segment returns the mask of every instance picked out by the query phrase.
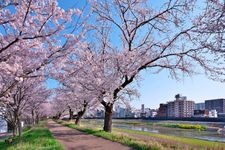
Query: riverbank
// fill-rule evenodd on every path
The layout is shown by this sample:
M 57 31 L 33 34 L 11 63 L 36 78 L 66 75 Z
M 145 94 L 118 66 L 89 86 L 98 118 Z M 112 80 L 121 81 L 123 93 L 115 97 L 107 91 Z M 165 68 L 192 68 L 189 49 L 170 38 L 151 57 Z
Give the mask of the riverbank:
M 29 150 L 44 149 L 53 150 L 51 149 L 58 150 L 62 150 L 64 149 L 62 145 L 56 140 L 46 126 L 46 122 L 42 122 L 42 123 L 24 132 L 23 133 L 21 137 L 22 138 L 15 137 L 10 143 L 6 143 L 5 140 L 0 140 L 0 150 Z
M 141 117 L 137 118 L 131 117 L 127 117 L 125 118 L 112 118 L 115 120 L 138 120 L 153 121 L 186 121 L 201 122 L 225 122 L 225 118 L 214 118 L 198 117 L 189 117 L 191 118 L 187 117 L 183 118 L 171 117 L 153 117 L 143 118 Z M 93 120 L 100 119 L 100 120 L 105 118 L 94 117 L 90 118 L 89 118 L 88 117 L 84 119 L 93 119 Z
M 109 140 L 115 141 L 132 147 L 136 149 L 187 149 L 206 150 L 204 149 L 213 150 L 225 150 L 225 143 L 217 142 L 213 142 L 209 141 L 190 138 L 179 137 L 161 134 L 147 132 L 141 131 L 137 131 L 126 129 L 113 128 L 113 132 L 111 133 L 107 133 L 98 128 L 95 127 L 90 124 L 81 123 L 81 126 L 75 126 L 73 122 L 57 121 L 57 122 L 69 127 L 72 128 L 80 130 L 84 132 L 105 138 Z

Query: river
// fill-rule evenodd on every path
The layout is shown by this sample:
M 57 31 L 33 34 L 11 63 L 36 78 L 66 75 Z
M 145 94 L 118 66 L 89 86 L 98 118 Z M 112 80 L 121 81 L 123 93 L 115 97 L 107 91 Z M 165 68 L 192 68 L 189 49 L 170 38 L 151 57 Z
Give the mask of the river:
M 161 121 L 141 120 L 128 120 L 116 119 L 114 120 L 113 121 L 113 127 L 117 128 L 126 129 L 137 130 L 141 131 L 150 132 L 161 134 L 171 135 L 183 137 L 188 137 L 206 140 L 213 141 L 225 142 L 225 133 L 219 133 L 218 130 L 220 128 L 224 128 L 225 124 L 224 122 L 201 122 L 181 121 Z M 158 126 L 157 124 L 194 124 L 203 125 L 207 127 L 207 131 L 199 131 L 195 129 L 183 129 L 167 127 Z M 92 126 L 97 126 L 99 127 L 103 125 L 103 120 L 99 119 L 89 120 L 86 119 L 82 122 L 85 122 Z

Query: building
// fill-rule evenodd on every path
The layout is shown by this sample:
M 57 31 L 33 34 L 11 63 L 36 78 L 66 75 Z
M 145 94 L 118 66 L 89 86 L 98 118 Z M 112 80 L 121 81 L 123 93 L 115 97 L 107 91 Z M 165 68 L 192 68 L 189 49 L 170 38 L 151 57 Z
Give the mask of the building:
M 217 118 L 218 117 L 217 112 L 216 110 L 210 110 L 209 112 L 209 116 L 207 117 L 212 118 Z
M 126 108 L 118 106 L 115 108 L 115 110 L 113 114 L 113 118 L 133 118 L 135 114 L 130 107 L 126 107 Z
M 205 109 L 210 110 L 216 110 L 218 114 L 219 113 L 225 113 L 225 99 L 221 99 L 223 98 L 219 99 L 215 99 L 209 100 L 205 100 Z
M 167 117 L 167 104 L 160 104 L 160 106 L 157 113 L 157 117 Z
M 218 113 L 217 116 L 218 114 L 218 118 L 225 118 L 225 113 Z
M 126 109 L 126 116 L 124 117 L 129 118 L 134 118 L 135 116 L 135 112 L 134 111 L 130 109 Z
M 176 94 L 178 95 L 175 95 L 175 100 L 173 101 L 168 102 L 167 105 L 167 116 L 170 117 L 184 118 L 188 117 L 192 117 L 194 114 L 194 108 L 195 104 L 194 101 L 187 100 L 186 96 L 183 96 L 183 98 L 180 94 Z
M 201 110 L 197 109 L 199 110 L 194 110 L 194 117 L 208 117 L 209 115 L 209 111 L 207 110 Z
M 177 111 L 178 109 L 175 105 L 174 101 L 170 101 L 172 102 L 168 102 L 167 105 L 167 117 L 175 117 L 175 106 Z
M 158 110 L 151 109 L 150 117 L 156 117 L 157 115 Z
M 106 111 L 97 109 L 95 117 L 100 118 L 104 118 L 105 116 L 105 112 Z
M 145 111 L 145 107 L 143 103 L 141 106 L 141 112 L 144 113 Z
M 114 118 L 125 118 L 126 114 L 126 109 L 122 107 L 120 107 L 118 106 L 115 111 L 114 114 L 115 112 Z
M 196 103 L 195 106 L 194 110 L 205 110 L 205 103 L 204 102 L 202 103 Z
M 135 119 L 136 118 L 140 118 L 138 117 L 143 118 L 155 117 L 157 113 L 157 111 L 153 109 L 147 108 L 146 109 L 144 104 L 142 104 L 141 107 L 141 109 L 139 109 L 134 112 L 133 111 Z
M 144 112 L 146 118 L 151 117 L 151 109 L 150 108 L 146 108 L 145 107 Z
M 134 118 L 140 118 L 141 114 L 141 113 L 140 109 L 134 109 L 133 111 L 134 115 Z
M 141 110 L 140 117 L 145 118 L 146 116 L 145 107 L 143 103 L 141 106 Z

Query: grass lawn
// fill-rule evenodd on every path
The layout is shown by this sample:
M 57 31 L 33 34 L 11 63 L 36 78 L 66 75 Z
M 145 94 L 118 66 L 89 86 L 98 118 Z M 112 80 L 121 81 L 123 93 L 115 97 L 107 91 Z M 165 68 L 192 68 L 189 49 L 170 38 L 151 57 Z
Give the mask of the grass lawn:
M 112 133 L 108 133 L 101 130 L 99 128 L 87 127 L 86 124 L 83 126 L 77 126 L 73 123 L 64 121 L 57 121 L 57 122 L 62 124 L 71 128 L 77 129 L 86 133 L 105 138 L 106 139 L 124 144 L 139 150 L 146 150 L 144 149 L 152 150 L 156 149 L 161 150 L 175 149 L 194 150 L 225 150 L 225 143 L 202 140 L 191 138 L 178 137 L 169 135 L 160 134 L 141 131 L 136 131 L 132 130 L 124 129 L 113 128 L 113 132 Z
M 56 140 L 51 133 L 46 127 L 46 122 L 42 122 L 41 124 L 24 132 L 23 133 L 20 140 L 17 136 L 14 141 L 10 144 L 5 143 L 5 141 L 0 141 L 0 150 L 62 150 L 64 149 L 62 145 L 56 141 Z

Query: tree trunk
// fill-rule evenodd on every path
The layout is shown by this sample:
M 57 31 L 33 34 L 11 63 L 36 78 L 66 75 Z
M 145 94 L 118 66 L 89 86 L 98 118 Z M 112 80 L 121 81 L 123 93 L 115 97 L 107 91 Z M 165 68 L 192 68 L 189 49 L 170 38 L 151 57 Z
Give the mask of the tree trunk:
M 14 138 L 17 134 L 18 132 L 18 115 L 16 114 L 18 114 L 16 110 L 12 113 L 14 114 L 13 118 L 14 117 L 12 125 L 13 133 Z
M 79 115 L 80 112 L 78 112 L 78 114 L 75 120 L 75 124 L 78 125 L 80 125 L 80 120 L 82 116 L 83 115 Z
M 58 113 L 58 116 L 57 114 L 56 119 L 60 119 L 60 118 L 62 114 L 63 113 Z
M 38 113 L 36 116 L 36 120 L 35 118 L 37 124 L 38 124 L 40 119 Z
M 75 122 L 76 125 L 79 125 L 80 124 L 80 120 L 82 116 L 83 116 L 86 111 L 86 109 L 88 105 L 88 104 L 84 99 L 83 108 L 82 110 L 78 112 Z
M 104 105 L 105 109 L 105 110 L 104 125 L 103 130 L 107 132 L 111 132 L 112 130 L 112 116 L 113 108 L 113 104 L 106 104 L 108 105 Z
M 18 123 L 17 127 L 18 125 L 18 129 L 19 137 L 21 137 L 22 131 L 21 122 L 19 118 L 17 122 Z
M 32 125 L 35 125 L 35 121 L 34 110 L 32 110 Z
M 71 108 L 69 108 L 69 120 L 73 119 L 73 112 Z
M 86 110 L 86 108 L 83 110 L 78 112 L 77 116 L 75 120 L 75 124 L 78 125 L 80 124 L 80 120 L 81 118 L 84 114 Z
M 17 131 L 16 133 L 17 130 L 15 125 L 12 125 L 13 138 L 14 136 L 15 138 Z

